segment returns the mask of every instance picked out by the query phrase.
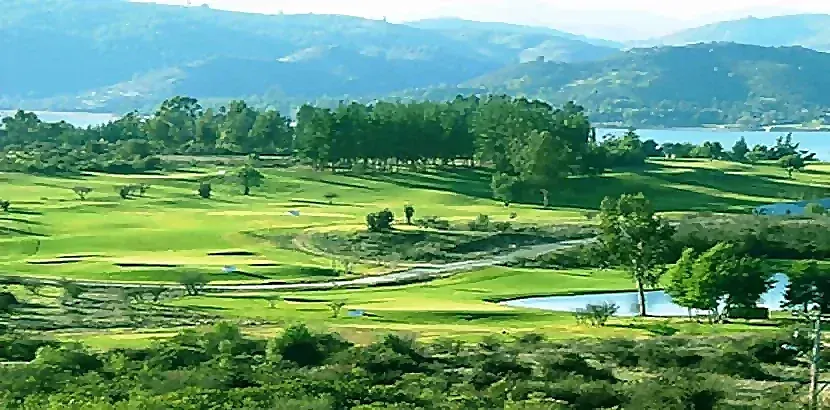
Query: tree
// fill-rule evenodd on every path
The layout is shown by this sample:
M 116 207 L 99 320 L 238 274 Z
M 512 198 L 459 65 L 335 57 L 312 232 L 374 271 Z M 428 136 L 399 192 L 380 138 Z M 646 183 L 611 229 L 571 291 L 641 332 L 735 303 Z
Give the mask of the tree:
M 251 165 L 245 165 L 245 166 L 238 168 L 233 175 L 236 180 L 243 188 L 243 194 L 246 196 L 250 195 L 250 191 L 252 187 L 260 187 L 262 184 L 264 179 L 264 175 Z
M 135 186 L 130 185 L 126 185 L 124 186 L 116 187 L 116 190 L 121 198 L 124 199 L 128 199 L 131 194 L 133 193 L 134 187 Z
M 0 210 L 2 210 L 4 212 L 8 212 L 9 209 L 11 205 L 11 202 L 7 200 L 0 199 Z
M 342 309 L 346 304 L 346 302 L 342 300 L 336 300 L 338 301 L 333 301 L 329 302 L 328 306 L 332 312 L 332 318 L 338 318 L 342 310 Z
M 813 202 L 806 205 L 804 211 L 805 215 L 812 216 L 821 216 L 826 215 L 827 211 L 824 206 L 818 203 Z
M 786 307 L 796 308 L 803 312 L 807 312 L 813 305 L 817 305 L 822 313 L 830 313 L 830 271 L 824 269 L 814 260 L 801 261 L 794 262 L 787 275 L 790 281 L 785 292 Z
M 758 259 L 739 255 L 734 244 L 719 243 L 697 257 L 691 249 L 686 250 L 678 262 L 668 270 L 669 282 L 666 290 L 676 304 L 687 308 L 708 311 L 712 322 L 718 321 L 734 308 L 754 308 L 760 298 L 771 286 L 770 276 Z
M 709 289 L 703 288 L 702 284 L 695 282 L 700 279 L 694 276 L 694 268 L 696 260 L 696 255 L 693 249 L 686 249 L 679 260 L 671 267 L 667 270 L 668 283 L 665 290 L 674 303 L 689 310 L 689 316 L 691 316 L 692 309 L 705 310 L 709 309 L 708 301 L 712 299 L 703 294 Z
M 191 272 L 183 274 L 179 279 L 178 282 L 183 286 L 188 295 L 193 296 L 197 296 L 204 288 L 209 282 L 208 277 L 204 273 L 198 272 Z
M 787 171 L 788 175 L 788 178 L 792 179 L 793 171 L 800 171 L 804 169 L 806 165 L 802 155 L 794 154 L 783 156 L 778 162 L 779 166 Z
M 275 294 L 273 295 L 268 295 L 263 298 L 268 302 L 268 304 L 270 309 L 275 309 L 277 304 L 278 303 L 282 300 L 281 296 Z
M 662 268 L 666 260 L 668 248 L 675 230 L 664 220 L 656 215 L 649 201 L 642 194 L 634 195 L 626 194 L 617 199 L 606 197 L 601 204 L 600 242 L 607 253 L 616 263 L 625 268 L 634 280 L 638 290 L 639 314 L 646 317 L 645 286 L 655 286 L 663 272 Z
M 324 198 L 328 200 L 329 204 L 331 205 L 333 204 L 333 200 L 337 198 L 339 196 L 335 193 L 326 193 L 324 196 Z
M 78 196 L 80 200 L 85 200 L 87 196 L 88 195 L 93 191 L 92 188 L 87 187 L 83 186 L 77 186 L 72 188 L 73 192 Z
M 412 218 L 414 217 L 415 213 L 415 209 L 412 205 L 408 204 L 404 206 L 404 213 L 407 221 L 407 225 L 412 225 Z
M 199 187 L 197 193 L 198 191 L 198 195 L 202 198 L 207 199 L 211 198 L 212 190 L 212 188 L 211 183 L 207 182 L 202 182 Z
M 518 182 L 518 178 L 516 177 L 501 173 L 493 174 L 491 185 L 495 198 L 503 203 L 506 208 L 513 202 Z
M 742 137 L 732 146 L 732 159 L 736 161 L 743 161 L 747 160 L 747 155 L 750 151 L 748 146 L 744 137 Z

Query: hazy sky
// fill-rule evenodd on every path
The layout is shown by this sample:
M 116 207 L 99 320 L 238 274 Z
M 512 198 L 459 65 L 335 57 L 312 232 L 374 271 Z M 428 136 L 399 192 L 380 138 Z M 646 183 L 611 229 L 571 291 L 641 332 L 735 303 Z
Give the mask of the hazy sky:
M 627 40 L 649 37 L 710 22 L 749 16 L 765 17 L 774 15 L 800 13 L 830 13 L 830 0 L 417 0 L 413 1 L 399 0 L 191 0 L 192 5 L 208 4 L 215 8 L 266 13 L 300 13 L 343 14 L 378 19 L 385 17 L 394 22 L 447 16 L 486 21 L 500 21 L 523 24 L 544 25 L 582 34 Z M 136 0 L 173 4 L 188 4 L 187 0 Z

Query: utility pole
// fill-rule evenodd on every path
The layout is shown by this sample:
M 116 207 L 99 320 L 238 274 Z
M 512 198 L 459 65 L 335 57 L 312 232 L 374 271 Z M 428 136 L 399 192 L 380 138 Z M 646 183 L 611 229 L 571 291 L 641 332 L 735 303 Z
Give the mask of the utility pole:
M 821 313 L 819 312 L 815 315 L 813 335 L 813 343 L 811 357 L 810 382 L 810 388 L 809 392 L 810 396 L 810 409 L 814 410 L 818 409 L 818 401 L 819 395 L 818 382 L 820 370 L 821 350 Z

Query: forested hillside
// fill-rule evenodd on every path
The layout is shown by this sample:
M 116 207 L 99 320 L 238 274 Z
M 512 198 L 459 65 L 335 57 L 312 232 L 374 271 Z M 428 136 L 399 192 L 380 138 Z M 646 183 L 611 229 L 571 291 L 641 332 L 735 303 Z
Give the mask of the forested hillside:
M 345 16 L 323 15 L 262 15 L 219 11 L 204 7 L 179 7 L 111 0 L 16 0 L 0 5 L 0 46 L 6 59 L 14 56 L 14 63 L 0 65 L 0 107 L 118 110 L 153 106 L 172 95 L 185 94 L 203 97 L 241 97 L 271 93 L 282 98 L 306 99 L 310 96 L 358 96 L 442 84 L 455 84 L 508 64 L 542 55 L 570 60 L 594 56 L 589 50 L 609 50 L 577 40 L 557 37 L 554 30 L 512 45 L 499 42 L 507 35 L 491 29 L 489 37 L 467 39 L 435 30 Z
M 500 93 L 521 94 L 560 103 L 572 100 L 577 101 L 589 110 L 595 122 L 617 122 L 638 126 L 660 125 L 667 126 L 691 126 L 705 124 L 739 123 L 745 125 L 762 125 L 793 122 L 800 123 L 822 118 L 830 105 L 830 82 L 824 74 L 830 69 L 830 55 L 800 47 L 768 48 L 728 43 L 718 43 L 673 47 L 635 49 L 603 61 L 574 64 L 535 62 L 513 66 L 468 82 L 467 86 Z

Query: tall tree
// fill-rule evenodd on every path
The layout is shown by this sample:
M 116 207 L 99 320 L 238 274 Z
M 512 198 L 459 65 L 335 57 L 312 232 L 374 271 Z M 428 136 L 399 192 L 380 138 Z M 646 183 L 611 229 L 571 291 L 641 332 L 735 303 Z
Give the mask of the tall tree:
M 812 305 L 817 305 L 820 309 L 822 313 L 830 313 L 830 271 L 824 269 L 814 260 L 808 261 L 798 261 L 793 264 L 788 273 L 789 282 L 785 294 L 786 306 L 799 309 L 805 312 L 809 310 Z
M 744 137 L 742 137 L 732 146 L 732 159 L 736 161 L 744 161 L 747 159 L 746 157 L 750 150 L 748 146 Z
M 264 175 L 251 165 L 246 165 L 239 168 L 234 172 L 233 177 L 243 188 L 243 194 L 247 196 L 250 195 L 251 188 L 261 186 L 264 179 Z
M 638 290 L 639 313 L 642 317 L 647 315 L 645 299 L 645 286 L 656 286 L 664 271 L 663 267 L 666 262 L 667 251 L 675 229 L 656 214 L 648 200 L 641 194 L 634 195 L 626 194 L 617 199 L 606 197 L 601 204 L 600 242 L 613 261 L 626 269 L 635 282 Z

